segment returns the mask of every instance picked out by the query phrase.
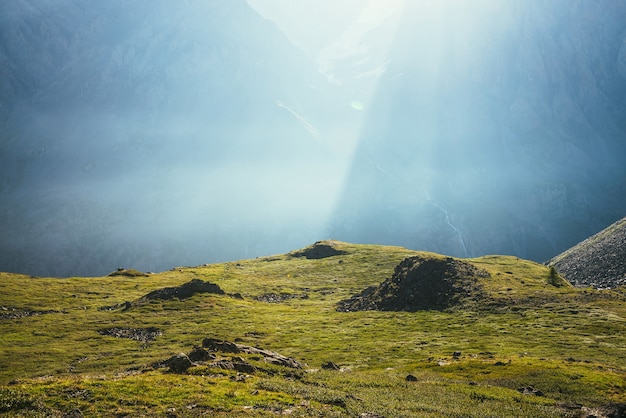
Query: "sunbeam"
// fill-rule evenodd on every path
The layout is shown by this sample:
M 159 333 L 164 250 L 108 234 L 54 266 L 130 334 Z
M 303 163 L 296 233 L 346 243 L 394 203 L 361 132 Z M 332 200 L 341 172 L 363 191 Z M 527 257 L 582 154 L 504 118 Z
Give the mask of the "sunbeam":
M 460 256 L 505 253 L 542 262 L 624 216 L 626 201 L 626 124 L 626 66 L 626 6 L 621 2 L 457 0 L 279 0 L 154 2 L 150 0 L 93 2 L 23 0 L 3 3 L 0 23 L 0 270 L 40 275 L 105 274 L 120 265 L 150 270 L 286 252 L 325 238 L 396 245 Z

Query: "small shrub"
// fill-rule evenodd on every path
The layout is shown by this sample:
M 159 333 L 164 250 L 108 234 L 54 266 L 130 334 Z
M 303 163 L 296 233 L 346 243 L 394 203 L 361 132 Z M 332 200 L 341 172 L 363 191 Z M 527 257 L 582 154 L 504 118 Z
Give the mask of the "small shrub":
M 557 287 L 561 287 L 565 285 L 566 284 L 565 280 L 561 277 L 553 266 L 551 266 L 549 272 L 549 274 L 548 283 L 553 286 Z

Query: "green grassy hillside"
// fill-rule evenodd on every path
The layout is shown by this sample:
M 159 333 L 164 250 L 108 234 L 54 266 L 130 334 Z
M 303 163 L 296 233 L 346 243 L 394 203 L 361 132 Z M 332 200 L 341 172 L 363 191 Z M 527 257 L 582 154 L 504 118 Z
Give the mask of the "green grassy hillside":
M 480 417 L 579 417 L 626 404 L 626 292 L 622 289 L 607 291 L 573 288 L 543 265 L 507 256 L 490 256 L 466 260 L 491 274 L 480 282 L 486 296 L 472 305 L 441 311 L 393 312 L 385 311 L 338 312 L 337 303 L 389 278 L 397 264 L 407 256 L 444 257 L 395 247 L 350 244 L 331 241 L 323 243 L 337 252 L 326 258 L 306 258 L 305 252 L 194 267 L 183 267 L 152 275 L 126 274 L 95 278 L 38 278 L 0 272 L 0 416 L 274 416 L 287 413 L 293 416 Z M 185 373 L 173 373 L 158 364 L 179 353 L 189 353 L 207 337 L 276 352 L 305 364 L 301 369 L 267 363 L 259 354 L 214 352 L 215 358 L 190 367 Z M 198 293 L 184 300 L 143 298 L 155 290 L 182 285 L 194 279 L 216 283 L 226 294 Z M 251 370 L 241 372 L 217 364 L 247 364 Z

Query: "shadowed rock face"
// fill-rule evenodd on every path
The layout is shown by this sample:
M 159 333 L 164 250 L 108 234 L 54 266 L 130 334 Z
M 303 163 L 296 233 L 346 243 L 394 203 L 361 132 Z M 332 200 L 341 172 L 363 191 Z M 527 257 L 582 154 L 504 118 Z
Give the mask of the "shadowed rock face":
M 550 260 L 547 264 L 553 267 L 569 281 L 576 286 L 582 287 L 611 288 L 626 284 L 626 217 L 599 232 L 554 258 Z
M 489 277 L 489 273 L 469 263 L 449 258 L 439 259 L 416 256 L 406 258 L 395 269 L 393 276 L 377 287 L 371 287 L 365 290 L 360 294 L 339 303 L 338 310 L 343 311 L 368 310 L 403 311 L 434 310 L 442 310 L 455 307 L 471 301 L 478 301 L 484 294 L 477 279 Z

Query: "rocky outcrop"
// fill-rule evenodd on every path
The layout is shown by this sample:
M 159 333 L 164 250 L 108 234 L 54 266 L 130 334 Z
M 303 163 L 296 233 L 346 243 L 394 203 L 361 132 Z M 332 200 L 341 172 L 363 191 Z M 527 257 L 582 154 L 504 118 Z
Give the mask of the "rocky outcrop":
M 622 403 L 613 403 L 609 404 L 596 407 L 581 407 L 582 416 L 586 418 L 622 418 L 626 417 L 626 404 Z
M 117 270 L 109 274 L 108 276 L 112 276 L 112 277 L 116 276 L 133 277 L 145 277 L 149 275 L 135 269 L 130 269 L 118 268 Z
M 208 350 L 202 347 L 194 347 L 194 349 L 190 352 L 188 356 L 191 361 L 196 362 L 206 361 L 211 360 L 216 358 L 216 356 L 208 351 Z
M 192 279 L 191 281 L 179 286 L 171 287 L 167 287 L 155 290 L 147 294 L 132 302 L 127 301 L 120 303 L 100 307 L 99 310 L 106 311 L 111 311 L 119 309 L 126 311 L 136 306 L 141 305 L 154 300 L 170 300 L 174 299 L 183 300 L 187 299 L 199 293 L 207 293 L 221 295 L 226 294 L 218 285 L 198 279 Z M 231 297 L 236 297 L 239 295 L 234 295 Z
M 378 286 L 370 287 L 349 299 L 339 302 L 337 310 L 342 311 L 375 310 L 398 311 L 443 310 L 461 306 L 478 301 L 485 296 L 479 280 L 490 277 L 489 273 L 467 262 L 448 257 L 442 258 L 419 256 L 405 258 L 396 268 L 392 277 L 386 280 Z
M 307 259 L 321 259 L 325 258 L 339 255 L 346 254 L 346 251 L 337 248 L 339 244 L 337 241 L 329 240 L 324 241 L 316 241 L 313 245 L 309 246 L 297 251 L 292 252 L 289 254 L 293 257 L 304 257 Z
M 547 262 L 548 265 L 552 266 L 570 282 L 579 287 L 612 288 L 626 284 L 626 218 L 623 218 L 600 232 L 592 236 Z
M 185 373 L 188 369 L 194 365 L 188 356 L 184 353 L 180 353 L 176 355 L 163 362 L 162 365 L 166 367 L 169 367 L 169 371 L 173 373 L 180 374 Z
M 202 343 L 202 346 L 210 351 L 214 351 L 230 353 L 242 353 L 262 356 L 265 362 L 281 366 L 293 368 L 303 368 L 304 364 L 292 358 L 285 356 L 273 351 L 255 347 L 243 345 L 211 338 L 205 338 Z
M 189 368 L 193 366 L 205 365 L 205 366 L 227 370 L 234 370 L 240 373 L 252 374 L 263 369 L 250 363 L 245 359 L 240 356 L 233 356 L 234 354 L 247 355 L 256 360 L 261 359 L 266 363 L 288 368 L 301 369 L 306 365 L 294 359 L 270 350 L 238 344 L 228 341 L 211 338 L 205 338 L 202 342 L 202 347 L 196 347 L 188 354 L 180 353 L 166 360 L 154 363 L 152 367 L 161 368 L 169 368 L 168 372 L 177 373 L 186 373 Z M 227 354 L 226 358 L 220 355 Z
M 198 279 L 192 279 L 191 281 L 179 286 L 173 287 L 169 287 L 158 289 L 147 294 L 138 300 L 137 302 L 144 302 L 152 300 L 169 300 L 177 298 L 177 299 L 182 300 L 187 299 L 198 293 L 209 293 L 221 295 L 226 294 L 218 285 Z

